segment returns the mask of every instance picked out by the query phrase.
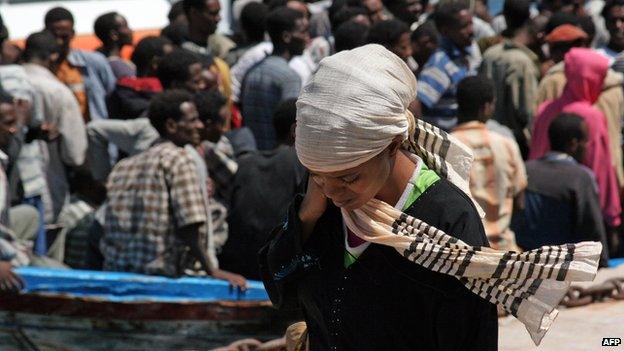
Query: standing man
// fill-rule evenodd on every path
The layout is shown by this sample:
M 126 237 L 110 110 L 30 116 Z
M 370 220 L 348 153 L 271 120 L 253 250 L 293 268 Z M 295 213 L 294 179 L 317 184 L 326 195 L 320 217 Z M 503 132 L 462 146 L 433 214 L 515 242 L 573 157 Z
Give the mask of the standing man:
M 77 102 L 69 88 L 59 81 L 51 71 L 55 62 L 58 60 L 60 49 L 53 35 L 45 31 L 30 35 L 27 39 L 23 55 L 25 62 L 24 67 L 31 85 L 35 88 L 37 102 L 41 109 L 44 120 L 42 127 L 47 133 L 45 138 L 48 154 L 45 166 L 47 181 L 53 205 L 53 219 L 57 218 L 68 198 L 70 189 L 68 179 L 67 168 L 79 166 L 84 163 L 87 150 L 87 141 L 86 128 Z
M 587 241 L 601 241 L 603 245 L 600 266 L 606 266 L 609 258 L 605 228 L 601 212 L 596 182 L 593 172 L 582 164 L 589 142 L 589 129 L 587 123 L 578 115 L 564 113 L 557 116 L 548 126 L 548 135 L 551 151 L 540 158 L 527 162 L 528 186 L 526 194 L 526 205 L 523 211 L 514 217 L 513 226 L 519 246 L 526 250 L 535 249 L 545 245 L 560 245 L 565 243 Z
M 53 34 L 61 47 L 60 55 L 55 67 L 55 73 L 58 79 L 70 88 L 78 101 L 84 121 L 109 118 L 106 103 L 106 96 L 114 90 L 116 80 L 106 58 L 100 52 L 88 52 L 69 48 L 70 44 L 75 35 L 73 14 L 66 9 L 59 6 L 48 11 L 45 17 L 45 28 Z
M 610 39 L 607 45 L 598 49 L 599 52 L 609 59 L 610 66 L 612 65 L 618 55 L 624 51 L 624 0 L 613 0 L 605 2 L 602 12 L 602 16 L 604 19 L 607 30 L 608 30 Z
M 99 40 L 102 42 L 102 46 L 96 50 L 107 57 L 112 70 L 116 78 L 129 77 L 135 76 L 136 72 L 135 66 L 131 62 L 121 58 L 121 51 L 126 46 L 131 46 L 133 43 L 133 32 L 129 27 L 126 19 L 117 12 L 109 12 L 98 17 L 94 24 L 94 31 Z
M 529 32 L 530 14 L 530 0 L 506 0 L 503 11 L 508 28 L 502 33 L 504 40 L 486 51 L 483 56 L 483 62 L 480 71 L 493 80 L 495 85 L 496 104 L 494 114 L 494 119 L 512 130 L 524 157 L 528 156 L 529 140 L 529 124 L 535 112 L 539 77 L 539 59 L 528 47 L 532 44 L 532 36 Z
M 431 56 L 420 74 L 417 89 L 417 96 L 421 106 L 416 106 L 416 116 L 421 116 L 426 121 L 448 131 L 452 129 L 457 123 L 457 112 L 456 89 L 460 81 L 467 76 L 475 75 L 481 61 L 481 55 L 477 46 L 473 39 L 473 33 L 472 16 L 467 6 L 458 2 L 449 2 L 438 7 L 434 16 L 435 23 L 441 35 L 440 44 L 435 53 Z
M 483 220 L 486 234 L 491 247 L 497 250 L 510 251 L 518 251 L 514 234 L 510 227 L 513 211 L 524 206 L 523 194 L 527 184 L 527 178 L 523 160 L 520 154 L 518 146 L 514 140 L 489 130 L 486 125 L 494 110 L 494 83 L 486 77 L 479 75 L 466 78 L 460 82 L 457 93 L 459 125 L 455 128 L 452 134 L 472 149 L 475 156 L 470 175 L 470 191 L 485 213 Z
M 243 80 L 241 96 L 242 115 L 244 122 L 253 132 L 259 150 L 271 150 L 277 146 L 275 131 L 272 122 L 272 116 L 279 103 L 288 99 L 297 97 L 301 89 L 301 80 L 298 74 L 289 66 L 288 61 L 294 56 L 302 54 L 309 39 L 308 21 L 301 12 L 285 7 L 279 7 L 271 12 L 267 19 L 267 29 L 273 44 L 273 53 L 250 69 Z

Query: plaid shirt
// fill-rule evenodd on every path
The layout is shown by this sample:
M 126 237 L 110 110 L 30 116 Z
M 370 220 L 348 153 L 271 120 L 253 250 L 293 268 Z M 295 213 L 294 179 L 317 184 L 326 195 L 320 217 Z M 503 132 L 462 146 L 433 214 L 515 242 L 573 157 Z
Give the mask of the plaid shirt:
M 285 100 L 298 97 L 301 89 L 301 79 L 284 58 L 272 55 L 262 60 L 249 70 L 242 82 L 241 103 L 244 124 L 252 130 L 259 150 L 270 150 L 277 146 L 275 132 L 272 122 L 272 116 L 279 103 Z
M 197 166 L 187 151 L 169 142 L 163 142 L 138 155 L 123 160 L 116 165 L 108 179 L 108 203 L 104 228 L 104 235 L 100 243 L 100 248 L 104 257 L 104 270 L 110 270 L 174 276 L 181 274 L 182 257 L 186 249 L 176 238 L 176 229 L 193 224 L 206 222 L 207 213 L 199 182 Z

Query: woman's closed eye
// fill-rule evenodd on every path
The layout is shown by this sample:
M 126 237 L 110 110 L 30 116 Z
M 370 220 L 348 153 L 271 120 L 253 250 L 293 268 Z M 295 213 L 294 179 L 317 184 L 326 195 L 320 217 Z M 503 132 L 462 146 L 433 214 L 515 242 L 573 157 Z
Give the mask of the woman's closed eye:
M 342 177 L 341 180 L 346 184 L 351 184 L 355 182 L 359 179 L 359 174 L 355 174 L 357 175 L 346 176 L 348 177 Z

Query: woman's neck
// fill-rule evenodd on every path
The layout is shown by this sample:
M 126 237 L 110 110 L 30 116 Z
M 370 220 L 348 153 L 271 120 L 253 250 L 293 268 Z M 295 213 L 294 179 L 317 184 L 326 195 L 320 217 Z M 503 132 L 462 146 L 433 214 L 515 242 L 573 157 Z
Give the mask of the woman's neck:
M 387 181 L 375 197 L 393 206 L 397 203 L 402 195 L 416 168 L 416 164 L 401 151 L 399 150 L 395 157 L 395 162 Z

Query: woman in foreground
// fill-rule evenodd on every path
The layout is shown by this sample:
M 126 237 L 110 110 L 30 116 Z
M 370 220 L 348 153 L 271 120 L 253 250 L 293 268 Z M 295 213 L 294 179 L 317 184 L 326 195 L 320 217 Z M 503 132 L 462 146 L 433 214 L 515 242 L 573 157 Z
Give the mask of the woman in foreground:
M 322 61 L 311 83 L 305 87 L 298 101 L 296 144 L 298 157 L 310 173 L 306 194 L 295 197 L 285 223 L 274 231 L 270 240 L 260 253 L 261 271 L 265 285 L 273 303 L 280 309 L 300 308 L 304 313 L 310 350 L 497 350 L 496 302 L 525 323 L 536 344 L 543 337 L 570 280 L 591 280 L 596 273 L 600 243 L 583 243 L 524 253 L 500 252 L 489 249 L 479 215 L 469 195 L 467 182 L 472 156 L 467 148 L 436 128 L 414 119 L 407 107 L 415 99 L 416 79 L 400 58 L 378 45 L 368 45 L 354 50 L 339 53 Z

